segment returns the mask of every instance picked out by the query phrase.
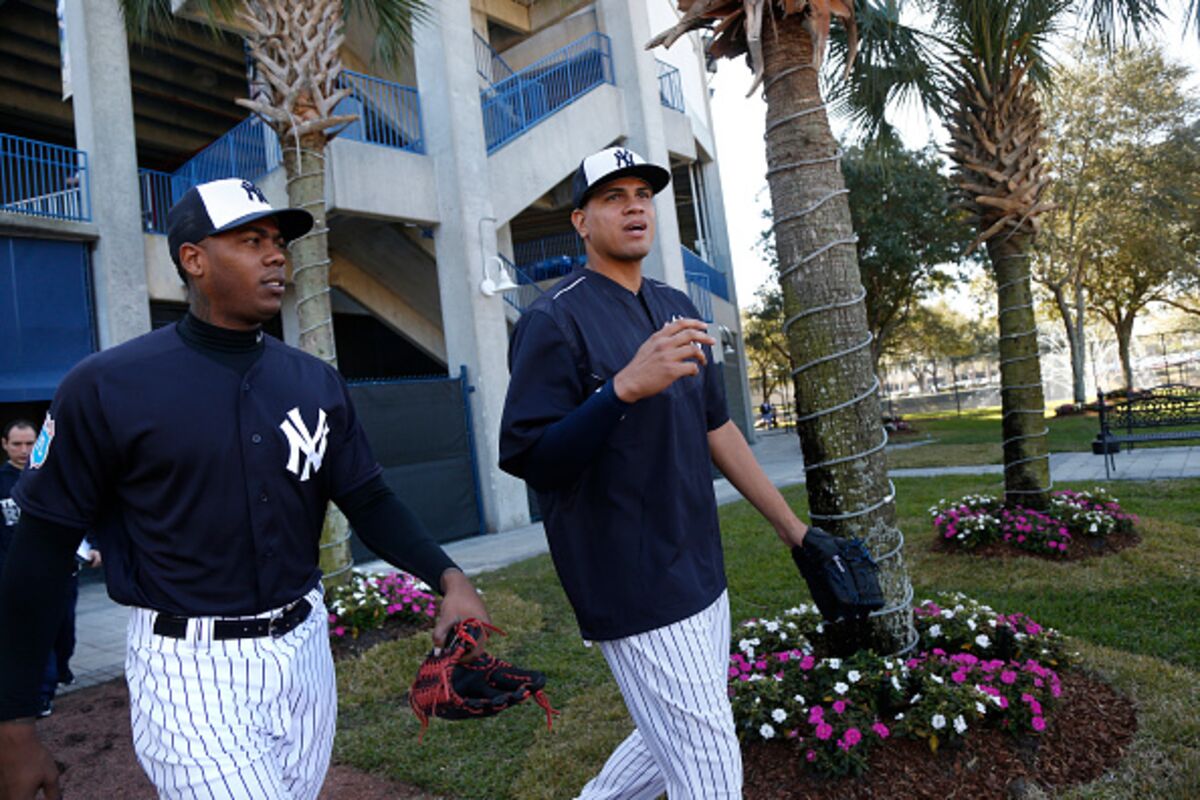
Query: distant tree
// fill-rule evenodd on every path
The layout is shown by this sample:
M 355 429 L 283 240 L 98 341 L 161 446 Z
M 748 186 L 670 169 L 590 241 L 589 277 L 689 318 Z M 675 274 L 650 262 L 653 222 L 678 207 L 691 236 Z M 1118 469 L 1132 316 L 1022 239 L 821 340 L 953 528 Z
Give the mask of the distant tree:
M 1046 153 L 1055 177 L 1050 196 L 1057 208 L 1046 218 L 1045 233 L 1036 246 L 1035 278 L 1050 294 L 1068 337 L 1075 402 L 1085 402 L 1085 312 L 1089 305 L 1116 330 L 1127 385 L 1132 382 L 1129 345 L 1136 316 L 1149 302 L 1179 303 L 1168 289 L 1185 285 L 1195 267 L 1196 231 L 1195 131 L 1187 128 L 1198 107 L 1185 88 L 1188 71 L 1183 65 L 1167 63 L 1160 49 L 1150 46 L 1109 52 L 1093 42 L 1072 51 L 1074 64 L 1057 69 L 1046 99 L 1044 117 L 1049 143 Z
M 907 150 L 890 142 L 865 150 L 856 146 L 848 149 L 842 161 L 854 230 L 857 235 L 858 261 L 864 287 L 868 326 L 874 337 L 871 352 L 877 374 L 881 356 L 893 346 L 893 338 L 924 299 L 954 281 L 956 276 L 938 266 L 955 266 L 973 237 L 966 225 L 963 212 L 952 209 L 949 198 L 953 186 L 949 178 L 941 172 L 941 161 L 932 146 L 919 151 Z
M 782 382 L 790 381 L 794 365 L 786 338 L 783 333 L 784 310 L 783 295 L 777 284 L 767 283 L 757 291 L 755 303 L 744 311 L 743 337 L 748 358 L 753 366 L 752 375 L 758 373 L 763 398 L 767 399 Z

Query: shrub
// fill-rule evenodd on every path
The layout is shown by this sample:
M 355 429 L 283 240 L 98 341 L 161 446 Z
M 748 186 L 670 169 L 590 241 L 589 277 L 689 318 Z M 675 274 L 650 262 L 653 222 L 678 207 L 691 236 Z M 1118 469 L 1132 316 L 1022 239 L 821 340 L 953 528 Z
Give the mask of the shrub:
M 1058 633 L 1020 614 L 1005 616 L 962 595 L 942 595 L 915 608 L 919 641 L 916 656 L 890 659 L 864 650 L 847 659 L 818 657 L 825 630 L 814 607 L 802 606 L 787 610 L 777 618 L 748 621 L 735 630 L 729 669 L 730 692 L 738 735 L 748 741 L 780 740 L 793 742 L 803 759 L 815 770 L 830 777 L 864 771 L 871 748 L 890 736 L 921 738 L 935 751 L 941 744 L 960 739 L 979 726 L 991 726 L 1020 736 L 1039 734 L 1046 726 L 1049 711 L 1062 690 L 1057 671 L 1072 661 Z
M 944 499 L 930 509 L 938 541 L 969 549 L 993 542 L 1001 541 L 1029 551 L 1054 555 L 1065 555 L 1075 537 L 1103 537 L 1111 534 L 1132 532 L 1137 516 L 1122 511 L 1118 501 L 1098 487 L 1090 492 L 1057 491 L 1052 494 L 1050 508 L 1043 512 L 1019 506 L 1006 506 L 998 497 L 987 495 L 969 495 L 957 500 Z
M 1085 410 L 1084 406 L 1072 403 L 1060 404 L 1055 409 L 1055 416 L 1058 417 L 1072 416 L 1082 414 Z
M 379 628 L 392 619 L 413 623 L 422 623 L 436 616 L 438 603 L 429 586 L 407 573 L 396 572 L 380 575 L 369 575 L 355 571 L 346 583 L 331 590 L 327 597 L 331 637 L 357 636 L 363 631 Z

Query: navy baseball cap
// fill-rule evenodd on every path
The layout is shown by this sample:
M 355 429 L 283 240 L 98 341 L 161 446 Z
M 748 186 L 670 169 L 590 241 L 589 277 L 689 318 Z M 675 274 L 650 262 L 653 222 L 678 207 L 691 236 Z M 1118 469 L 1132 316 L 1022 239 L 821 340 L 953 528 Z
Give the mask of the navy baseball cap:
M 600 151 L 584 158 L 574 176 L 572 186 L 575 208 L 582 208 L 594 191 L 604 184 L 617 179 L 630 176 L 645 179 L 656 195 L 670 183 L 671 176 L 668 170 L 660 166 L 648 163 L 632 150 L 622 147 L 612 147 Z
M 191 188 L 169 209 L 167 217 L 168 243 L 171 257 L 178 268 L 180 247 L 186 243 L 196 244 L 207 237 L 234 229 L 260 219 L 274 217 L 284 239 L 290 241 L 307 233 L 314 224 L 313 215 L 302 209 L 291 208 L 273 209 L 261 191 L 251 181 L 238 178 L 227 178 L 204 183 Z

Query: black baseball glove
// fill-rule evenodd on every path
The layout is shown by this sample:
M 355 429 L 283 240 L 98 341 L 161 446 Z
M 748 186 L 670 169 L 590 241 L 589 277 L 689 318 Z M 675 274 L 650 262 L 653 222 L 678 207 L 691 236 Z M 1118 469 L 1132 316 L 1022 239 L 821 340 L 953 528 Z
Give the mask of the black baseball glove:
M 548 727 L 558 712 L 552 708 L 544 691 L 546 677 L 539 672 L 520 668 L 484 652 L 468 662 L 462 658 L 485 640 L 489 632 L 504 633 L 488 623 L 474 619 L 469 619 L 458 623 L 450 635 L 445 647 L 430 654 L 422 664 L 408 695 L 411 708 L 421 723 L 421 738 L 432 716 L 455 720 L 481 718 L 495 715 L 528 699 L 532 699 L 546 712 Z
M 870 612 L 882 608 L 884 604 L 879 579 L 879 569 L 861 540 L 836 537 L 817 527 L 810 527 L 803 540 L 803 545 L 792 547 L 792 557 L 808 586 L 819 611 L 828 622 L 841 619 L 864 620 Z

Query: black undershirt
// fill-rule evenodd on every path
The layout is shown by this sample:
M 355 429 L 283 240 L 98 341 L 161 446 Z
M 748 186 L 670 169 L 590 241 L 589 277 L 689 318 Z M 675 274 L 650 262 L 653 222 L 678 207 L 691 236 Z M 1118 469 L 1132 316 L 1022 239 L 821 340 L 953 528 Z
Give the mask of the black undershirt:
M 65 581 L 74 569 L 74 552 L 85 532 L 23 512 L 16 527 L 0 581 L 0 721 L 31 717 L 37 709 L 37 688 L 59 624 L 65 612 Z M 440 594 L 442 573 L 456 566 L 415 515 L 396 496 L 379 475 L 337 502 L 361 540 L 382 559 L 420 578 Z M 262 332 L 223 329 L 200 320 L 188 313 L 176 326 L 180 336 L 188 346 L 243 375 L 262 354 L 264 347 Z

